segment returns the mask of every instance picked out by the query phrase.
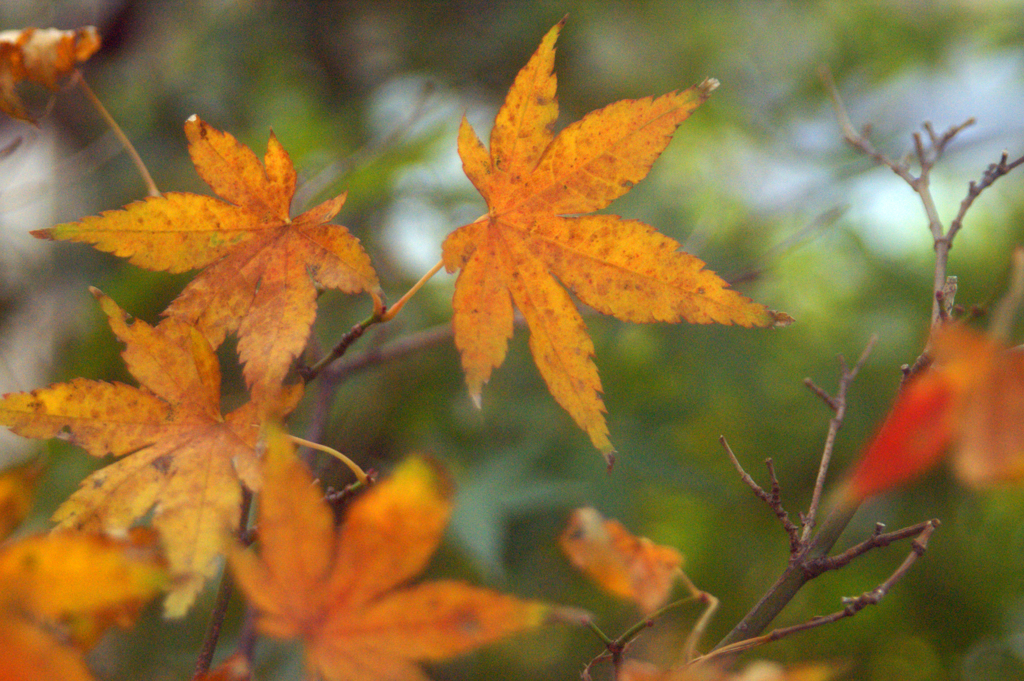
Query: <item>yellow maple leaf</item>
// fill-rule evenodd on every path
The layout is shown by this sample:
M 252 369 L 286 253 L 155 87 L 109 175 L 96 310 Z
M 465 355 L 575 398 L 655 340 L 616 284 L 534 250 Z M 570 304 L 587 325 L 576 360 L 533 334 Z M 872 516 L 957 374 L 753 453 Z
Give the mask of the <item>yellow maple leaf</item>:
M 296 187 L 296 173 L 289 156 L 272 132 L 262 165 L 254 153 L 231 136 L 193 116 L 184 124 L 190 153 L 197 172 L 223 200 L 196 194 L 171 192 L 75 222 L 31 233 L 40 238 L 85 242 L 147 269 L 174 272 L 204 267 L 163 314 L 196 326 L 216 348 L 228 333 L 239 333 L 238 349 L 254 402 L 273 402 L 291 364 L 304 347 L 316 313 L 317 285 L 350 293 L 380 290 L 376 275 L 360 243 L 345 227 L 328 223 L 344 204 L 345 194 L 332 198 L 291 220 L 288 210 Z
M 259 460 L 254 448 L 261 424 L 259 413 L 252 401 L 224 416 L 220 410 L 220 369 L 210 344 L 196 329 L 171 318 L 154 327 L 140 320 L 128 325 L 125 313 L 112 300 L 93 289 L 114 333 L 126 344 L 122 357 L 142 387 L 80 379 L 25 393 L 6 394 L 0 401 L 0 424 L 25 437 L 48 438 L 63 432 L 94 456 L 112 455 L 124 458 L 90 475 L 53 516 L 61 527 L 95 530 L 124 530 L 153 509 L 153 525 L 159 530 L 175 580 L 166 602 L 167 616 L 182 616 L 207 578 L 215 575 L 224 527 L 238 528 L 242 491 L 239 480 L 252 490 L 260 486 Z M 291 411 L 301 394 L 300 385 L 288 389 L 280 409 Z
M 271 428 L 267 434 L 266 482 L 260 496 L 260 557 L 237 546 L 229 552 L 230 563 L 240 588 L 259 611 L 258 630 L 278 638 L 299 638 L 305 643 L 308 668 L 328 681 L 355 681 L 368 678 L 396 681 L 422 681 L 426 678 L 416 662 L 445 660 L 519 631 L 540 625 L 557 611 L 544 603 L 527 601 L 455 581 L 438 581 L 402 586 L 424 569 L 440 540 L 450 513 L 450 491 L 436 468 L 422 458 L 411 457 L 387 479 L 353 502 L 339 531 L 335 532 L 332 513 L 283 434 Z
M 100 535 L 62 532 L 34 536 L 0 545 L 0 661 L 0 677 L 6 681 L 29 681 L 57 679 L 64 681 L 90 681 L 92 677 L 85 664 L 84 654 L 110 625 L 130 626 L 142 605 L 158 593 L 167 584 L 167 575 L 156 549 L 156 539 L 153 534 L 136 530 L 123 540 Z
M 492 129 L 488 153 L 464 117 L 457 144 L 465 172 L 487 202 L 488 213 L 478 221 L 458 228 L 443 243 L 443 262 L 449 272 L 460 270 L 453 301 L 455 336 L 470 393 L 478 404 L 481 388 L 504 359 L 513 328 L 513 305 L 521 311 L 530 330 L 530 347 L 536 363 L 553 396 L 609 459 L 613 450 L 604 418 L 601 384 L 593 360 L 594 347 L 578 310 L 558 279 L 588 305 L 601 312 L 630 322 L 677 322 L 737 324 L 748 327 L 785 325 L 793 319 L 754 303 L 734 291 L 698 259 L 679 250 L 681 245 L 645 224 L 611 215 L 582 215 L 604 208 L 644 178 L 675 130 L 718 84 L 713 80 L 659 97 L 621 101 L 589 114 L 555 136 L 551 129 L 557 118 L 554 46 L 562 22 L 548 32 L 534 55 L 516 77 Z
M 45 29 L 29 28 L 0 32 L 0 110 L 13 117 L 31 122 L 35 119 L 26 112 L 16 90 L 16 85 L 23 81 L 35 82 L 55 91 L 58 79 L 68 74 L 80 63 L 92 56 L 100 48 L 100 39 L 95 27 L 88 26 L 73 30 Z
M 682 576 L 683 556 L 674 548 L 655 544 L 646 538 L 633 536 L 619 521 L 606 519 L 593 508 L 586 507 L 574 510 L 559 543 L 573 565 L 584 572 L 609 593 L 635 602 L 645 615 L 650 615 L 666 603 L 678 578 Z

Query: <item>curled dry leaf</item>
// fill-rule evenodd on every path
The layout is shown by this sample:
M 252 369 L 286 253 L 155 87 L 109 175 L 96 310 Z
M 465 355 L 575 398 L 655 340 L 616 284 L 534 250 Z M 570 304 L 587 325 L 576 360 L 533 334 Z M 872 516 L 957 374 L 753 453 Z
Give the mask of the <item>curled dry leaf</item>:
M 57 88 L 58 80 L 67 75 L 80 63 L 92 56 L 100 48 L 100 39 L 95 27 L 89 26 L 73 30 L 27 28 L 0 32 L 0 110 L 13 117 L 34 123 L 34 118 L 26 112 L 16 90 L 17 84 L 23 81 L 35 82 L 52 90 Z
M 79 379 L 26 393 L 6 394 L 0 401 L 0 424 L 25 437 L 50 438 L 62 433 L 96 457 L 110 455 L 124 458 L 91 474 L 53 516 L 62 528 L 122 531 L 153 510 L 153 525 L 159 530 L 175 580 L 166 602 L 167 616 L 183 616 L 206 579 L 217 573 L 223 528 L 238 528 L 243 483 L 253 490 L 260 485 L 259 460 L 254 448 L 262 423 L 252 401 L 224 416 L 220 409 L 220 368 L 211 346 L 196 329 L 172 318 L 155 327 L 140 320 L 128 324 L 127 315 L 109 298 L 93 289 L 114 333 L 125 345 L 122 356 L 141 387 Z M 301 395 L 301 386 L 292 386 L 279 407 L 289 413 Z
M 454 334 L 471 396 L 479 404 L 482 387 L 503 362 L 513 329 L 513 306 L 521 310 L 529 328 L 531 353 L 553 396 L 611 463 L 613 450 L 605 420 L 600 379 L 593 360 L 594 348 L 580 313 L 563 285 L 594 309 L 626 321 L 716 323 L 766 327 L 785 325 L 793 320 L 786 314 L 774 312 L 739 295 L 697 258 L 680 251 L 680 244 L 645 224 L 611 215 L 587 215 L 607 206 L 643 179 L 676 130 L 718 85 L 714 79 L 661 97 L 621 101 L 589 114 L 555 136 L 552 130 L 558 114 L 553 56 L 561 22 L 545 35 L 539 48 L 518 75 L 495 119 L 488 152 L 464 118 L 458 135 L 458 148 L 466 174 L 487 202 L 488 213 L 479 220 L 454 230 L 443 243 L 443 262 L 449 273 L 460 269 L 453 300 Z
M 635 602 L 644 614 L 649 615 L 665 604 L 670 596 L 676 580 L 680 576 L 683 556 L 673 548 L 654 544 L 649 539 L 632 535 L 617 521 L 604 519 L 594 508 L 578 508 L 572 513 L 567 527 L 560 538 L 560 545 L 573 564 L 611 594 Z
M 905 386 L 889 414 L 853 472 L 847 489 L 852 500 L 859 500 L 896 487 L 932 468 L 945 450 L 952 448 L 955 472 L 962 481 L 973 486 L 986 485 L 1002 481 L 1020 481 L 1024 476 L 1024 351 L 1006 348 L 990 337 L 959 325 L 950 324 L 935 330 L 932 340 L 933 366 Z
M 0 651 L 0 678 L 13 681 L 60 679 L 64 681 L 89 681 L 92 677 L 85 664 L 83 653 L 93 646 L 101 634 L 112 625 L 131 626 L 141 607 L 167 584 L 167 575 L 158 552 L 155 533 L 135 529 L 125 539 L 114 539 L 103 535 L 61 532 L 29 537 L 0 546 Z
M 263 162 L 233 137 L 192 116 L 184 125 L 191 156 L 198 173 L 223 200 L 197 194 L 172 192 L 130 204 L 122 209 L 32 233 L 35 237 L 88 243 L 147 269 L 172 272 L 203 268 L 163 314 L 197 327 L 216 349 L 228 333 L 238 333 L 238 349 L 254 401 L 270 409 L 293 361 L 304 348 L 315 316 L 318 286 L 353 293 L 379 290 L 376 274 L 358 240 L 343 226 L 328 223 L 344 204 L 344 193 L 290 219 L 288 213 L 296 185 L 296 171 L 287 153 L 272 132 Z
M 273 428 L 267 433 L 266 480 L 260 499 L 260 557 L 237 546 L 228 553 L 239 588 L 259 611 L 258 627 L 265 635 L 302 639 L 309 669 L 328 681 L 355 681 L 369 678 L 396 681 L 423 681 L 426 677 L 416 662 L 444 660 L 537 625 L 561 614 L 558 608 L 454 581 L 432 581 L 409 586 L 404 584 L 423 570 L 440 541 L 450 513 L 451 490 L 438 469 L 423 458 L 411 457 L 392 474 L 353 502 L 339 531 L 334 530 L 333 514 L 283 434 Z

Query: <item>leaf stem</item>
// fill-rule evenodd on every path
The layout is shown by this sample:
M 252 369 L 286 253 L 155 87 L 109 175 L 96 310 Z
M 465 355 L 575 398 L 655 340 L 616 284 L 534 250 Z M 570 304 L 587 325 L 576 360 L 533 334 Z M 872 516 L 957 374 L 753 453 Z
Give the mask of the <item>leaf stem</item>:
M 364 485 L 368 483 L 368 476 L 357 464 L 348 457 L 340 452 L 327 446 L 295 436 L 290 435 L 286 435 L 287 439 L 296 444 L 327 453 L 338 459 L 350 469 L 360 483 Z
M 88 85 L 80 71 L 76 71 L 73 78 L 79 86 L 90 102 L 111 129 L 114 134 L 124 147 L 147 187 L 149 196 L 155 197 L 161 194 L 143 161 L 126 135 L 101 102 L 95 93 Z
M 394 305 L 390 306 L 382 316 L 380 321 L 385 322 L 390 321 L 404 306 L 411 297 L 444 266 L 443 261 L 439 261 L 410 288 Z
M 209 671 L 219 638 L 221 630 L 233 593 L 233 581 L 229 578 L 227 565 L 225 565 L 221 577 L 215 602 L 196 664 L 194 678 L 204 675 Z M 244 537 L 248 530 L 248 520 L 253 497 L 252 492 L 243 487 L 240 514 L 239 528 L 236 536 L 240 539 Z

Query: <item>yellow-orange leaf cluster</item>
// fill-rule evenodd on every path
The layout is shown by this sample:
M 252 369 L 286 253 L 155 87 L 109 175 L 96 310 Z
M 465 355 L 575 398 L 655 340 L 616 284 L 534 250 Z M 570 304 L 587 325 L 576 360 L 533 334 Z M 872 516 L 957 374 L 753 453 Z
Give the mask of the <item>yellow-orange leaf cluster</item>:
M 224 416 L 220 410 L 220 367 L 208 341 L 194 328 L 172 318 L 155 327 L 139 320 L 129 325 L 124 312 L 109 298 L 93 289 L 116 336 L 126 344 L 122 356 L 141 387 L 79 379 L 30 392 L 7 394 L 0 401 L 0 424 L 25 437 L 48 438 L 67 431 L 71 440 L 95 456 L 111 455 L 125 458 L 92 474 L 53 516 L 62 527 L 95 530 L 124 530 L 155 508 L 153 522 L 163 541 L 176 582 L 166 602 L 168 615 L 177 616 L 185 613 L 205 579 L 215 574 L 224 527 L 238 528 L 242 490 L 240 481 L 253 490 L 260 485 L 259 461 L 254 448 L 261 426 L 260 414 L 251 402 Z M 281 406 L 286 412 L 293 408 L 302 391 L 293 388 Z
M 0 32 L 0 110 L 13 117 L 31 122 L 35 119 L 27 113 L 16 89 L 17 84 L 23 81 L 33 82 L 53 89 L 57 88 L 58 79 L 67 75 L 80 63 L 92 56 L 100 48 L 100 38 L 94 27 L 89 26 L 73 30 L 45 29 L 29 28 Z
M 488 152 L 464 118 L 459 132 L 458 147 L 466 174 L 487 202 L 487 215 L 450 233 L 443 246 L 443 262 L 449 272 L 460 270 L 453 301 L 455 338 L 471 395 L 476 403 L 493 370 L 502 364 L 513 329 L 513 306 L 522 312 L 530 331 L 530 347 L 539 370 L 554 397 L 610 461 L 613 450 L 604 417 L 601 383 L 593 360 L 594 348 L 581 316 L 561 281 L 587 305 L 626 321 L 715 323 L 768 327 L 792 322 L 788 315 L 774 312 L 739 295 L 695 257 L 680 251 L 680 244 L 642 223 L 610 215 L 584 215 L 606 207 L 644 178 L 679 126 L 718 84 L 711 79 L 689 89 L 654 98 L 621 101 L 591 113 L 555 136 L 552 130 L 558 114 L 553 54 L 561 23 L 550 30 L 526 66 L 519 73 L 495 119 Z
M 75 222 L 32 233 L 39 238 L 85 242 L 151 270 L 177 272 L 204 267 L 163 314 L 196 326 L 216 349 L 229 332 L 239 334 L 238 348 L 254 401 L 264 406 L 273 404 L 294 358 L 303 350 L 316 314 L 317 285 L 350 293 L 378 290 L 377 276 L 359 242 L 344 226 L 328 224 L 344 204 L 344 193 L 292 219 L 288 212 L 296 186 L 296 171 L 286 151 L 272 133 L 263 162 L 231 135 L 214 129 L 194 115 L 184 125 L 191 156 L 199 176 L 224 200 L 190 193 L 171 192 Z
M 654 544 L 649 539 L 632 535 L 618 521 L 605 519 L 595 509 L 587 507 L 574 510 L 568 524 L 560 539 L 560 545 L 575 567 L 583 571 L 609 593 L 636 603 L 644 614 L 651 614 L 667 602 L 676 581 L 680 577 L 683 558 L 674 548 Z
M 953 447 L 955 472 L 962 481 L 974 486 L 1024 479 L 1024 351 L 1007 349 L 992 338 L 962 326 L 949 324 L 935 330 L 932 340 L 933 366 L 906 386 L 897 399 L 890 413 L 853 472 L 847 489 L 852 499 L 859 500 L 895 487 L 931 468 L 947 448 Z
M 328 681 L 359 681 L 370 678 L 394 681 L 422 681 L 426 678 L 416 662 L 443 660 L 544 622 L 553 614 L 553 607 L 453 581 L 435 581 L 406 586 L 406 582 L 422 571 L 439 543 L 450 513 L 450 490 L 437 469 L 422 458 L 412 457 L 386 479 L 352 503 L 340 531 L 334 529 L 332 512 L 283 435 L 272 428 L 267 437 L 266 478 L 260 501 L 260 557 L 239 547 L 228 554 L 240 588 L 260 612 L 258 627 L 266 635 L 303 640 L 309 668 Z
M 164 588 L 167 578 L 162 560 L 156 550 L 156 536 L 151 532 L 136 530 L 124 539 L 113 539 L 102 535 L 59 532 L 0 543 L 0 652 L 0 679 L 7 681 L 34 681 L 38 680 L 91 681 L 92 677 L 84 662 L 84 653 L 95 644 L 100 635 L 112 625 L 130 626 L 142 605 Z M 0 515 L 0 525 L 7 527 L 15 524 L 6 507 Z M 6 482 L 12 474 L 2 476 Z M 24 477 L 19 471 L 13 477 Z

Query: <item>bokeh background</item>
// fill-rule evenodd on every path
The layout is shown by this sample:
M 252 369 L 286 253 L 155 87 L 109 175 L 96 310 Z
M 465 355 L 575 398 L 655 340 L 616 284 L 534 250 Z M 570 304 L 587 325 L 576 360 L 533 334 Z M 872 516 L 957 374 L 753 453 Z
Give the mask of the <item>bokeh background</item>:
M 849 414 L 837 445 L 833 481 L 852 462 L 893 400 L 903 365 L 921 350 L 929 319 L 933 253 L 920 201 L 900 179 L 844 146 L 817 69 L 829 65 L 855 124 L 870 124 L 875 145 L 894 157 L 906 155 L 925 120 L 941 131 L 974 116 L 978 122 L 958 136 L 932 174 L 932 190 L 946 222 L 989 163 L 1024 152 L 1024 3 L 1012 0 L 772 2 L 467 0 L 450 2 L 92 1 L 5 0 L 0 6 L 0 29 L 94 24 L 105 46 L 84 68 L 86 78 L 137 147 L 161 189 L 208 192 L 190 165 L 181 125 L 195 113 L 262 153 L 271 127 L 301 171 L 295 212 L 343 190 L 350 196 L 338 219 L 364 241 L 392 301 L 438 259 L 443 236 L 485 210 L 455 155 L 456 127 L 464 113 L 484 139 L 505 92 L 548 28 L 567 14 L 557 64 L 562 124 L 615 100 L 657 94 L 716 76 L 723 86 L 685 123 L 646 181 L 612 206 L 612 211 L 656 226 L 756 300 L 795 316 L 797 324 L 777 331 L 679 325 L 630 325 L 589 313 L 619 463 L 608 475 L 598 454 L 548 394 L 534 367 L 520 329 L 476 412 L 467 396 L 451 341 L 445 334 L 454 277 L 437 275 L 394 322 L 367 334 L 344 359 L 351 363 L 393 343 L 417 342 L 416 351 L 312 385 L 291 427 L 383 470 L 408 451 L 426 451 L 445 461 L 460 486 L 458 511 L 431 574 L 455 575 L 527 596 L 586 607 L 609 634 L 625 630 L 639 615 L 588 584 L 560 555 L 556 542 L 570 508 L 588 504 L 686 555 L 690 578 L 723 601 L 705 639 L 710 645 L 730 629 L 786 565 L 788 543 L 773 516 L 738 479 L 717 441 L 723 434 L 754 478 L 765 481 L 763 459 L 774 458 L 787 507 L 795 516 L 807 503 L 831 412 L 801 384 L 805 376 L 834 392 L 841 354 L 853 362 L 873 333 L 881 339 L 850 392 Z M 38 242 L 26 233 L 140 199 L 146 190 L 123 151 L 77 88 L 59 91 L 38 127 L 0 120 L 0 146 L 21 139 L 0 168 L 0 391 L 25 390 L 77 376 L 131 381 L 86 286 L 96 285 L 137 317 L 154 322 L 188 277 L 145 272 L 85 247 Z M 863 507 L 840 546 L 860 540 L 880 521 L 892 529 L 936 516 L 943 521 L 927 555 L 877 608 L 749 654 L 784 662 L 831 659 L 849 666 L 846 678 L 883 681 L 1024 679 L 1024 495 L 1017 489 L 966 491 L 941 470 Z M 959 276 L 958 304 L 985 306 L 1002 292 L 1011 248 L 1024 240 L 1024 173 L 1001 179 L 975 203 L 951 254 L 950 273 Z M 211 589 L 185 621 L 163 623 L 155 606 L 135 632 L 110 635 L 91 658 L 103 679 L 184 679 L 190 675 L 213 596 Z M 519 639 L 429 670 L 436 679 L 522 678 L 573 679 L 601 647 L 591 634 L 563 627 Z M 809 584 L 777 622 L 788 625 L 840 608 L 840 598 L 872 589 L 898 566 L 908 547 L 897 544 Z M 99 462 L 69 446 L 10 438 L 0 441 L 0 462 L 44 452 L 48 466 L 29 531 L 44 528 L 49 514 Z M 369 300 L 329 293 L 322 297 L 312 344 L 321 351 L 370 311 Z M 667 663 L 698 613 L 685 607 L 661 620 L 630 651 L 639 657 Z M 260 642 L 257 679 L 299 679 L 302 667 L 295 644 Z M 244 399 L 231 344 L 222 351 L 228 404 Z M 236 603 L 221 650 L 229 653 L 242 608 Z M 324 464 L 318 472 L 332 485 L 346 482 L 343 474 Z

